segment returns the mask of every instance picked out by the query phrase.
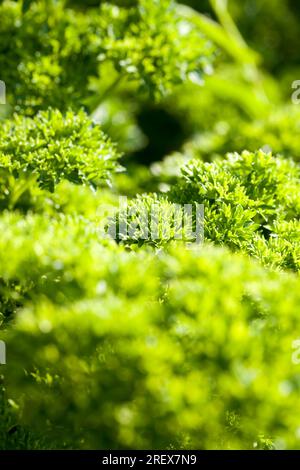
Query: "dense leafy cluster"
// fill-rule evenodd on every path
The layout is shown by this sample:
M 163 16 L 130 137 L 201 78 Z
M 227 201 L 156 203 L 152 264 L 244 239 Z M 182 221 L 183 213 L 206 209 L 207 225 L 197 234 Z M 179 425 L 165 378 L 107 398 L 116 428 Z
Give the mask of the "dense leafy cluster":
M 101 182 L 109 179 L 111 172 L 122 169 L 117 163 L 118 153 L 115 147 L 103 133 L 99 127 L 94 125 L 88 116 L 83 111 L 76 114 L 70 111 L 63 115 L 57 110 L 48 109 L 48 111 L 40 112 L 33 118 L 26 118 L 15 115 L 14 119 L 10 120 L 3 124 L 0 130 L 0 162 L 1 208 L 18 208 L 22 210 L 27 210 L 34 206 L 40 192 L 38 187 L 52 192 L 56 185 L 63 180 L 67 180 L 79 184 L 98 186 Z
M 7 365 L 0 370 L 0 449 L 200 448 L 243 449 L 300 448 L 299 396 L 300 210 L 300 171 L 299 108 L 290 103 L 291 81 L 295 79 L 297 51 L 288 45 L 296 44 L 298 9 L 285 0 L 272 9 L 270 0 L 229 0 L 185 1 L 183 6 L 172 0 L 81 1 L 77 0 L 4 1 L 0 1 L 0 79 L 6 83 L 8 105 L 0 107 L 0 337 L 7 342 Z M 259 14 L 260 10 L 269 12 L 267 23 Z M 241 26 L 249 47 L 234 22 Z
M 268 111 L 264 110 L 264 114 L 251 119 L 248 117 L 240 117 L 237 112 L 230 107 L 224 112 L 228 112 L 228 118 L 224 122 L 224 115 L 216 113 L 212 121 L 206 124 L 201 133 L 198 133 L 193 141 L 187 144 L 186 151 L 190 155 L 202 157 L 208 160 L 217 155 L 222 155 L 227 152 L 248 150 L 255 151 L 260 148 L 278 154 L 293 158 L 298 161 L 300 160 L 299 147 L 300 141 L 299 134 L 299 121 L 300 115 L 298 106 L 293 105 L 289 105 L 275 109 L 271 107 Z M 197 123 L 201 118 L 201 114 L 207 112 L 206 106 L 202 104 L 198 109 Z M 190 125 L 193 127 L 197 124 L 191 121 Z
M 194 252 L 174 248 L 162 256 L 143 251 L 133 254 L 118 248 L 105 249 L 96 238 L 72 223 L 52 224 L 45 230 L 46 220 L 39 217 L 24 218 L 8 216 L 1 220 L 7 251 L 16 253 L 9 265 L 5 263 L 6 254 L 1 250 L 1 266 L 8 266 L 2 273 L 7 282 L 14 279 L 13 294 L 18 276 L 27 286 L 27 296 L 32 300 L 19 316 L 9 334 L 10 362 L 6 372 L 11 398 L 23 408 L 24 420 L 44 430 L 46 421 L 53 423 L 47 433 L 60 429 L 63 439 L 72 434 L 72 445 L 90 448 L 166 447 L 171 445 L 209 447 L 215 442 L 220 447 L 251 447 L 264 436 L 274 437 L 274 418 L 280 425 L 280 432 L 276 437 L 287 445 L 297 445 L 296 434 L 299 385 L 298 367 L 291 363 L 292 343 L 298 322 L 299 282 L 296 278 L 265 271 L 251 262 L 217 249 Z M 85 246 L 85 258 L 82 257 L 81 246 Z M 269 370 L 270 360 L 273 365 L 273 374 Z M 253 412 L 259 419 L 253 423 Z
M 102 80 L 106 82 L 107 69 L 102 64 L 112 63 L 116 71 L 113 82 L 128 77 L 134 80 L 149 93 L 159 97 L 169 91 L 175 85 L 198 74 L 202 75 L 211 63 L 213 52 L 212 44 L 189 23 L 181 19 L 172 0 L 151 1 L 140 0 L 128 8 L 104 3 L 101 7 L 89 10 L 85 13 L 65 7 L 63 0 L 37 1 L 30 2 L 25 12 L 21 7 L 22 3 L 5 0 L 0 7 L 0 14 L 3 19 L 0 28 L 0 59 L 1 79 L 6 82 L 9 93 L 9 104 L 16 105 L 19 112 L 30 114 L 50 106 L 65 110 L 70 107 L 91 106 L 97 102 L 97 97 L 93 97 L 93 88 L 101 88 Z M 98 85 L 92 85 L 92 79 L 99 82 Z
M 300 227 L 299 166 L 292 160 L 273 156 L 260 151 L 252 153 L 246 151 L 241 154 L 229 154 L 226 159 L 220 159 L 212 163 L 206 163 L 200 160 L 194 160 L 182 168 L 182 174 L 171 187 L 170 191 L 158 197 L 154 194 L 140 196 L 130 201 L 128 209 L 120 213 L 118 219 L 120 225 L 127 223 L 126 230 L 121 233 L 120 241 L 126 244 L 148 244 L 156 246 L 163 246 L 171 240 L 196 241 L 196 225 L 198 221 L 198 231 L 202 226 L 206 240 L 219 244 L 226 245 L 232 249 L 241 249 L 261 260 L 265 264 L 299 271 L 300 263 Z M 176 219 L 176 207 L 182 207 L 192 203 L 196 209 L 190 213 L 192 220 L 181 223 L 180 215 Z M 201 211 L 197 211 L 197 205 L 204 205 L 204 222 L 195 219 L 203 216 Z M 156 206 L 160 208 L 156 211 L 151 209 Z
M 6 82 L 8 93 L 8 103 L 13 106 L 21 113 L 32 114 L 41 109 L 51 106 L 66 110 L 72 102 L 74 107 L 82 104 L 82 100 L 88 96 L 88 76 L 96 74 L 100 39 L 96 33 L 96 26 L 92 16 L 87 16 L 63 7 L 63 2 L 43 1 L 32 2 L 28 11 L 23 12 L 21 6 L 22 2 L 4 1 L 0 6 L 1 23 L 0 28 L 0 59 L 1 79 Z M 78 64 L 83 64 L 79 74 Z
M 299 168 L 292 160 L 277 158 L 260 151 L 256 153 L 243 152 L 241 156 L 237 154 L 230 154 L 225 161 L 220 160 L 214 163 L 193 162 L 183 169 L 183 178 L 171 191 L 171 200 L 182 203 L 193 201 L 202 203 L 205 207 L 205 234 L 208 239 L 218 243 L 225 244 L 232 248 L 241 248 L 271 264 L 277 264 L 285 268 L 299 269 L 299 237 L 300 219 Z

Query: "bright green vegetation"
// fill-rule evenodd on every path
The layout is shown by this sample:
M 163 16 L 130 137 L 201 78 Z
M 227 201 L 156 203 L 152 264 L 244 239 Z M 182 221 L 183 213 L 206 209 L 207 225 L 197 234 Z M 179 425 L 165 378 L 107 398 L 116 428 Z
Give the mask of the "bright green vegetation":
M 86 14 L 67 8 L 64 1 L 41 1 L 31 2 L 31 6 L 24 14 L 21 7 L 22 2 L 3 1 L 0 10 L 2 20 L 0 28 L 0 60 L 1 78 L 7 85 L 11 104 L 16 105 L 19 112 L 32 114 L 38 110 L 52 106 L 65 110 L 71 105 L 77 107 L 87 102 L 93 88 L 91 80 L 97 78 L 99 66 L 101 75 L 106 75 L 103 64 L 111 64 L 118 80 L 122 78 L 132 80 L 136 86 L 149 92 L 154 96 L 159 96 L 170 90 L 172 86 L 188 79 L 190 74 L 201 75 L 210 62 L 213 51 L 211 43 L 204 37 L 202 33 L 183 21 L 176 11 L 175 5 L 169 0 L 139 0 L 133 8 L 119 8 L 108 3 Z M 113 76 L 114 71 L 108 73 Z
M 163 246 L 171 240 L 175 240 L 181 228 L 172 211 L 173 204 L 203 204 L 205 209 L 204 235 L 206 240 L 227 246 L 234 250 L 240 249 L 261 260 L 264 264 L 298 271 L 300 266 L 300 225 L 299 166 L 290 159 L 279 157 L 275 158 L 271 155 L 260 151 L 252 153 L 246 151 L 241 154 L 228 154 L 227 158 L 217 160 L 213 163 L 206 163 L 200 160 L 193 160 L 182 168 L 182 174 L 168 192 L 159 197 L 155 194 L 139 196 L 131 200 L 128 211 L 133 214 L 127 220 L 127 235 L 120 240 L 126 244 L 150 244 L 156 246 Z M 158 206 L 162 215 L 159 230 L 153 224 L 153 232 L 158 233 L 156 239 L 145 240 L 145 234 L 140 229 L 143 225 L 144 208 L 150 210 L 151 204 Z M 163 228 L 167 218 L 170 222 L 172 228 L 168 238 L 164 233 Z M 124 218 L 124 214 L 120 214 L 120 219 Z
M 171 0 L 87 1 L 16 1 L 0 0 L 0 79 L 6 82 L 8 104 L 0 109 L 0 339 L 7 343 L 7 365 L 0 367 L 0 449 L 131 449 L 140 448 L 243 449 L 300 448 L 300 373 L 298 339 L 300 335 L 300 184 L 300 107 L 291 103 L 292 81 L 300 79 L 299 52 L 291 47 L 297 40 L 300 10 L 288 2 L 252 0 L 252 11 L 236 0 L 185 1 L 183 6 Z M 204 206 L 203 243 L 190 245 L 196 235 L 188 231 L 173 207 L 191 206 L 191 227 L 197 227 L 200 206 Z M 143 217 L 153 206 L 161 212 L 154 225 Z M 109 238 L 115 217 L 126 233 Z M 118 196 L 128 196 L 127 214 L 120 208 Z

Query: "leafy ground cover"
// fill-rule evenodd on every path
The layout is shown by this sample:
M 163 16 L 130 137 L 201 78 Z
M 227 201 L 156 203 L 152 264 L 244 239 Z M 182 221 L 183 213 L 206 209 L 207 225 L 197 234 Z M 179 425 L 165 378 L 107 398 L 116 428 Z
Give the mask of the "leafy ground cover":
M 291 83 L 299 78 L 299 50 L 295 47 L 300 10 L 289 1 L 257 0 L 246 2 L 218 0 L 176 2 L 172 0 L 87 1 L 63 0 L 4 1 L 0 1 L 0 79 L 6 83 L 6 105 L 0 105 L 0 335 L 7 345 L 7 364 L 0 369 L 0 449 L 163 449 L 167 448 L 240 449 L 300 448 L 299 367 L 300 242 L 299 141 L 300 108 L 291 101 Z M 203 240 L 191 245 L 200 216 L 197 207 L 204 206 Z M 191 232 L 186 230 L 174 208 L 190 207 Z M 161 217 L 144 220 L 154 206 Z M 120 204 L 120 196 L 127 201 L 125 213 Z M 124 230 L 112 238 L 112 227 Z

